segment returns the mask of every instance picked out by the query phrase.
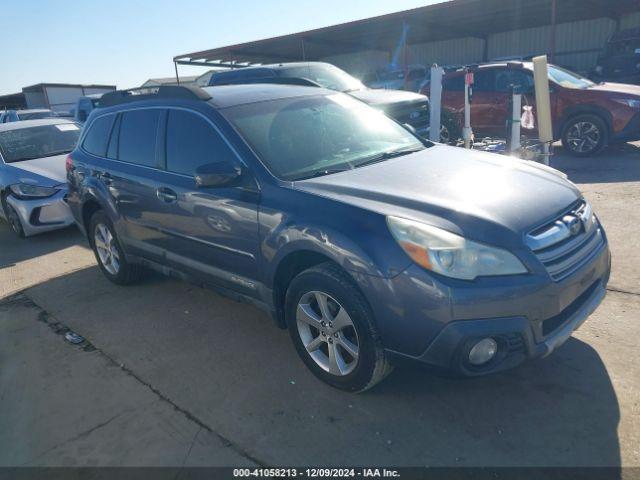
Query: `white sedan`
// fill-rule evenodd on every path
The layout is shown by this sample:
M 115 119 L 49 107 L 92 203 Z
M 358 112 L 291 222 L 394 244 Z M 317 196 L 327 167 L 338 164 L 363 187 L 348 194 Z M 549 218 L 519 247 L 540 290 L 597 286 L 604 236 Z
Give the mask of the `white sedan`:
M 80 135 L 81 127 L 75 122 L 60 118 L 51 118 L 0 124 L 0 216 L 7 220 L 16 234 L 21 237 L 29 236 L 69 226 L 74 223 L 72 216 L 66 202 L 67 189 L 65 163 L 66 157 L 74 148 Z

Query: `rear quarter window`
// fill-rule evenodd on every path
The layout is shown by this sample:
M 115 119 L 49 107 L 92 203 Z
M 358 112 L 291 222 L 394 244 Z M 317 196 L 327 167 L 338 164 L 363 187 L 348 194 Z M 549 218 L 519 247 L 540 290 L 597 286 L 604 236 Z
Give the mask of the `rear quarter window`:
M 106 115 L 97 118 L 92 122 L 82 144 L 82 148 L 89 153 L 94 155 L 103 157 L 106 156 L 107 147 L 114 119 L 114 115 Z

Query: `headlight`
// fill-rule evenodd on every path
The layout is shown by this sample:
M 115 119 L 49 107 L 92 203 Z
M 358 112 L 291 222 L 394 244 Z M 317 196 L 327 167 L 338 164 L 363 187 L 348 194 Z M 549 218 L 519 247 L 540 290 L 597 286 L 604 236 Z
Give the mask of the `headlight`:
M 49 197 L 55 194 L 59 190 L 51 187 L 45 187 L 34 185 L 19 183 L 21 184 L 14 184 L 9 187 L 13 194 L 14 194 L 18 197 L 25 198 L 44 198 Z
M 386 221 L 393 236 L 400 246 L 416 263 L 424 268 L 452 278 L 472 280 L 479 276 L 509 275 L 526 273 L 527 270 L 517 257 L 505 250 L 478 243 L 436 227 L 410 220 L 389 216 Z
M 640 107 L 640 99 L 614 99 L 615 102 L 634 108 L 639 109 Z

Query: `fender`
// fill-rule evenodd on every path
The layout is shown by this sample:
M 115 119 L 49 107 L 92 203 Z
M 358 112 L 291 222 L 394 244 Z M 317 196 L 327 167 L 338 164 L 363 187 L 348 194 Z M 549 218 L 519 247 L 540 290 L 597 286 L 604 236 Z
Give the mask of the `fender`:
M 117 210 L 116 203 L 105 185 L 93 176 L 87 176 L 82 183 L 80 198 L 81 209 L 80 216 L 84 212 L 84 208 L 87 203 L 91 201 L 97 202 L 110 219 L 119 234 L 119 229 L 121 217 Z M 89 225 L 84 225 L 84 218 L 81 217 L 85 231 Z
M 283 259 L 293 253 L 301 251 L 310 251 L 325 256 L 339 265 L 345 270 L 354 274 L 362 274 L 383 277 L 387 276 L 359 246 L 345 236 L 336 232 L 323 229 L 322 232 L 310 225 L 291 225 L 279 231 L 274 232 L 263 240 L 261 248 L 266 265 L 266 276 L 267 284 L 273 284 L 277 269 Z M 273 250 L 273 246 L 279 246 L 277 250 Z M 269 255 L 270 250 L 273 254 Z

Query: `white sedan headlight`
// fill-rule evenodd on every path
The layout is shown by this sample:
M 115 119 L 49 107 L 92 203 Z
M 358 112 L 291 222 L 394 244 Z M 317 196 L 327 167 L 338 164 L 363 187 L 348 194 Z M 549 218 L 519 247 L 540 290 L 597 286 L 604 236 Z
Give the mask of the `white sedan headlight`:
M 14 184 L 9 187 L 13 194 L 21 198 L 44 198 L 49 197 L 55 194 L 59 190 L 52 187 L 46 187 L 28 184 L 21 183 L 19 184 Z
M 386 221 L 393 236 L 402 248 L 416 263 L 424 268 L 452 278 L 472 280 L 479 276 L 512 275 L 526 273 L 527 269 L 517 257 L 506 250 L 478 243 L 439 228 L 411 220 L 389 216 Z

